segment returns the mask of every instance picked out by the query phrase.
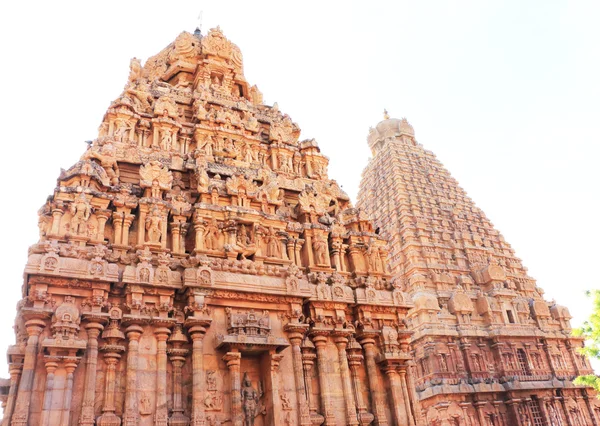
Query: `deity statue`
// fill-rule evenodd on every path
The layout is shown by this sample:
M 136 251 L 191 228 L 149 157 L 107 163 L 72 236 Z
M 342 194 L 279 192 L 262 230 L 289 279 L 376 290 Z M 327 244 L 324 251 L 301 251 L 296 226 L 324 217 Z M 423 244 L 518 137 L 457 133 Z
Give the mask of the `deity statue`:
M 79 235 L 83 234 L 85 230 L 85 225 L 89 219 L 91 214 L 91 207 L 84 194 L 82 193 L 70 206 L 72 217 L 70 222 L 71 230 L 74 234 Z
M 157 208 L 153 208 L 150 215 L 146 217 L 145 225 L 146 231 L 147 229 L 146 240 L 149 242 L 155 244 L 160 242 L 162 234 L 162 230 L 161 232 L 163 218 Z
M 327 241 L 322 237 L 316 237 L 313 243 L 313 248 L 315 256 L 315 263 L 319 265 L 323 265 L 327 264 L 326 260 L 327 252 Z
M 162 134 L 161 143 L 162 149 L 170 152 L 173 140 L 171 130 L 167 129 L 165 129 Z
M 243 426 L 254 426 L 255 418 L 259 413 L 259 400 L 260 396 L 258 391 L 252 387 L 252 384 L 247 374 L 248 373 L 244 373 L 243 381 L 242 385 L 241 394 L 243 413 Z
M 218 225 L 216 219 L 213 219 L 208 225 L 205 231 L 205 245 L 206 249 L 211 250 L 216 250 L 219 236 L 219 230 Z

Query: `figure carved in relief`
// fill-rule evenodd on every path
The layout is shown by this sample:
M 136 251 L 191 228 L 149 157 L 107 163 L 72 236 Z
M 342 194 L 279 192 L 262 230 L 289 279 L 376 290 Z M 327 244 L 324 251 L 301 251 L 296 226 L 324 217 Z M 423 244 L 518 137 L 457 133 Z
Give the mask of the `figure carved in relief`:
M 208 115 L 208 111 L 206 109 L 204 105 L 204 102 L 199 99 L 198 98 L 195 102 L 196 112 L 196 117 L 199 121 L 203 120 L 207 120 Z
M 316 236 L 313 242 L 313 247 L 315 258 L 315 262 L 319 265 L 323 265 L 327 264 L 327 242 L 324 237 L 320 236 Z
M 259 127 L 259 125 L 258 121 L 254 115 L 248 111 L 247 116 L 247 121 L 245 125 L 245 129 L 252 131 L 258 131 Z
M 242 424 L 245 426 L 254 426 L 255 421 L 255 417 L 259 414 L 259 401 L 260 397 L 259 393 L 252 385 L 247 373 L 244 374 L 241 392 L 242 405 L 244 418 L 243 419 L 244 423 Z
M 280 243 L 275 230 L 272 228 L 270 228 L 269 233 L 265 237 L 267 244 L 267 256 L 270 257 L 279 258 L 281 255 L 280 247 Z
M 71 230 L 74 234 L 79 235 L 84 234 L 86 230 L 85 226 L 90 217 L 91 213 L 91 207 L 83 193 L 70 205 L 70 209 L 72 216 L 70 223 Z
M 215 391 L 217 390 L 217 386 L 216 371 L 214 370 L 208 370 L 206 379 L 207 385 L 207 390 L 211 391 Z
M 205 231 L 205 246 L 207 250 L 216 250 L 219 237 L 219 230 L 218 225 L 216 219 L 212 219 L 208 225 Z
M 147 216 L 145 225 L 147 232 L 146 237 L 148 242 L 155 244 L 160 242 L 162 234 L 161 228 L 163 220 L 161 214 L 157 208 L 153 208 L 150 215 Z
M 146 394 L 143 394 L 140 400 L 140 406 L 139 410 L 141 415 L 148 415 L 152 414 L 152 409 L 151 402 L 149 398 Z
M 161 146 L 163 150 L 170 151 L 172 146 L 173 139 L 172 135 L 171 130 L 167 129 L 164 129 L 162 135 L 161 142 Z

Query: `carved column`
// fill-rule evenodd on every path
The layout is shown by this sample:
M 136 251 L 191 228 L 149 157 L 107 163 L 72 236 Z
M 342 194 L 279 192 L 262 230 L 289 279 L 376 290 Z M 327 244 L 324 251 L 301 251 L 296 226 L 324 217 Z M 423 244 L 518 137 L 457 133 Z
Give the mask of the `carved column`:
M 332 405 L 328 378 L 327 373 L 331 364 L 328 361 L 326 357 L 326 351 L 327 337 L 322 334 L 316 334 L 311 337 L 316 348 L 317 356 L 319 381 L 322 406 L 322 411 L 325 418 L 324 426 L 335 426 L 336 423 Z
M 304 239 L 297 239 L 295 243 L 295 253 L 296 265 L 300 267 L 302 267 L 302 259 L 301 252 L 303 245 L 305 241 Z
M 156 327 L 154 331 L 157 341 L 157 370 L 156 399 L 155 426 L 167 426 L 168 419 L 167 396 L 167 339 L 171 331 L 165 326 L 170 323 L 162 321 L 156 324 Z
M 34 318 L 27 321 L 25 324 L 28 336 L 23 366 L 23 370 L 19 387 L 16 402 L 15 411 L 12 417 L 11 426 L 28 426 L 29 408 L 33 383 L 35 372 L 35 367 L 39 341 L 39 337 L 43 330 L 45 323 L 42 319 Z
M 273 405 L 266 405 L 266 413 L 265 424 L 280 424 L 283 420 L 283 415 L 281 395 L 279 391 L 279 365 L 283 356 L 282 354 L 278 354 L 273 350 L 262 359 L 269 364 L 263 366 L 265 370 L 269 371 L 265 385 L 267 394 L 270 389 L 271 401 L 267 402 Z
M 52 223 L 51 232 L 52 236 L 58 236 L 60 231 L 60 229 L 61 219 L 64 214 L 64 211 L 60 208 L 54 208 L 52 211 L 53 220 Z
M 418 396 L 416 392 L 416 385 L 415 374 L 416 366 L 414 360 L 410 360 L 406 362 L 407 369 L 406 370 L 406 383 L 408 388 L 410 403 L 413 412 L 416 417 L 415 419 L 415 424 L 419 425 L 422 424 L 419 414 L 421 411 L 421 409 Z
M 115 394 L 114 396 L 115 387 L 116 366 L 121 356 L 118 352 L 107 351 L 104 355 L 105 365 L 106 363 L 104 404 L 102 410 L 102 415 L 98 418 L 97 425 L 102 426 L 117 426 L 121 424 L 121 419 L 115 415 Z
M 105 234 L 105 227 L 106 223 L 110 216 L 110 211 L 104 210 L 99 210 L 96 212 L 96 216 L 98 221 L 98 225 L 97 232 L 95 240 L 96 240 L 101 243 L 104 242 Z
M 416 424 L 414 419 L 410 402 L 410 397 L 409 392 L 407 387 L 406 376 L 406 366 L 400 367 L 399 373 L 402 390 L 403 399 L 405 404 L 405 408 L 408 420 L 408 425 L 413 426 Z
M 123 422 L 124 426 L 137 426 L 139 417 L 139 413 L 137 391 L 137 377 L 139 346 L 139 340 L 143 331 L 141 326 L 135 323 L 128 326 L 126 330 L 127 337 L 129 342 L 128 347 L 127 361 L 126 382 L 125 408 Z
M 131 214 L 125 214 L 124 217 L 123 221 L 122 234 L 121 244 L 127 246 L 129 245 L 129 234 L 130 228 L 132 223 L 135 218 L 135 215 Z
M 114 318 L 103 332 L 102 337 L 107 343 L 101 349 L 104 353 L 104 360 L 106 365 L 104 394 L 104 398 L 102 410 L 102 415 L 97 418 L 97 426 L 120 426 L 121 420 L 115 413 L 115 388 L 116 366 L 121 356 L 120 354 L 125 351 L 125 347 L 119 343 L 126 337 L 120 330 L 117 318 Z M 92 407 L 92 418 L 93 416 L 93 405 Z
M 242 421 L 243 417 L 242 413 L 241 394 L 240 366 L 241 360 L 241 353 L 237 352 L 229 352 L 222 358 L 227 364 L 231 382 L 231 417 L 233 426 L 244 426 Z
M 403 394 L 401 380 L 397 370 L 397 365 L 391 363 L 384 366 L 384 370 L 389 380 L 392 399 L 392 410 L 393 416 L 397 425 L 408 425 L 408 417 L 406 411 L 405 403 L 403 398 Z
M 379 383 L 379 377 L 378 368 L 376 362 L 376 353 L 374 335 L 363 334 L 363 338 L 360 341 L 365 352 L 365 359 L 369 384 L 369 388 L 372 401 L 372 410 L 375 418 L 374 423 L 377 426 L 387 426 L 388 424 L 385 414 L 385 409 L 383 399 L 381 395 L 381 387 Z
M 519 399 L 513 399 L 515 398 L 505 401 L 505 404 L 507 404 L 511 413 L 511 415 L 514 420 L 512 424 L 514 424 L 514 426 L 525 426 L 527 425 L 523 425 L 520 419 L 519 407 L 520 401 Z
M 545 424 L 550 425 L 549 415 L 547 411 L 545 401 L 549 398 L 539 398 L 537 402 L 540 408 L 541 413 Z
M 588 410 L 589 416 L 592 420 L 593 426 L 598 426 L 598 422 L 592 406 L 589 400 L 591 398 L 590 397 L 587 390 L 583 390 L 583 398 L 585 402 L 585 404 Z
M 70 423 L 71 406 L 73 389 L 74 371 L 76 369 L 79 360 L 75 357 L 65 361 L 65 367 L 67 375 L 66 378 L 66 382 L 65 395 L 63 401 L 63 406 L 61 420 L 61 425 L 68 426 Z
M 172 251 L 175 255 L 176 254 L 180 253 L 180 222 L 175 221 L 170 223 L 172 242 Z
M 294 253 L 294 239 L 292 238 L 287 239 L 286 248 L 288 257 L 292 262 L 298 266 L 301 266 L 296 263 L 296 261 Z
M 122 245 L 122 234 L 123 222 L 124 212 L 113 212 L 112 217 L 112 221 L 114 230 L 114 234 L 113 243 L 116 245 Z
M 139 217 L 138 218 L 137 241 L 137 245 L 141 247 L 144 245 L 145 241 L 145 222 L 146 218 L 147 210 L 148 207 L 144 205 L 145 206 L 140 205 Z
M 12 363 L 9 365 L 10 381 L 10 387 L 8 396 L 6 406 L 4 410 L 4 414 L 1 426 L 8 426 L 12 416 L 16 398 L 17 392 L 18 383 L 21 376 L 22 364 L 16 364 Z
M 358 416 L 359 425 L 368 425 L 372 423 L 374 419 L 373 414 L 369 413 L 365 404 L 361 390 L 361 381 L 359 375 L 359 369 L 364 359 L 361 346 L 352 338 L 347 349 L 348 362 L 352 377 L 354 394 Z
M 79 425 L 84 426 L 94 426 L 94 413 L 95 397 L 97 368 L 98 346 L 98 338 L 100 333 L 104 328 L 102 324 L 91 320 L 85 327 L 87 331 L 88 339 L 86 368 L 82 408 L 79 421 Z
M 192 317 L 187 319 L 185 324 L 192 339 L 192 367 L 193 371 L 192 376 L 193 383 L 192 398 L 192 426 L 205 426 L 204 407 L 203 399 L 204 397 L 204 379 L 203 356 L 203 342 L 206 332 L 206 327 L 210 325 L 210 320 L 201 320 Z
M 58 363 L 56 358 L 49 358 L 45 365 L 47 374 L 45 388 L 43 404 L 41 418 L 41 426 L 49 426 L 49 421 L 50 413 L 52 406 L 52 395 L 54 387 L 54 373 L 58 367 Z
M 183 401 L 182 396 L 182 370 L 185 363 L 186 356 L 189 351 L 180 347 L 187 343 L 187 339 L 181 330 L 181 325 L 177 324 L 173 332 L 167 341 L 174 346 L 168 351 L 173 368 L 172 372 L 173 380 L 173 408 L 171 417 L 169 419 L 169 426 L 188 426 L 190 421 L 188 417 L 184 415 Z
M 348 342 L 347 334 L 335 336 L 334 341 L 338 350 L 338 358 L 340 366 L 340 372 L 342 380 L 342 388 L 345 402 L 346 412 L 346 423 L 348 426 L 353 425 L 357 425 L 359 424 L 357 416 L 356 409 L 352 387 L 346 349 Z
M 311 423 L 313 425 L 320 426 L 324 421 L 324 417 L 317 412 L 317 404 L 314 397 L 312 382 L 312 369 L 316 355 L 314 354 L 315 348 L 313 344 L 307 336 L 303 341 L 301 348 L 305 383 L 309 408 Z
M 288 334 L 289 339 L 292 346 L 292 357 L 296 390 L 296 396 L 298 407 L 299 425 L 311 425 L 310 413 L 307 401 L 307 396 L 305 384 L 305 378 L 303 372 L 303 363 L 301 349 L 300 345 L 302 341 L 303 336 L 309 326 L 305 324 L 286 324 L 285 329 Z

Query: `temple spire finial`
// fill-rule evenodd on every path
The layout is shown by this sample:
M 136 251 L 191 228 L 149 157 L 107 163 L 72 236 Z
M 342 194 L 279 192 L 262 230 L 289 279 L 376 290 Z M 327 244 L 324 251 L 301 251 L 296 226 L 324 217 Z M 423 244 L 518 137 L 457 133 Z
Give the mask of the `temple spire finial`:
M 388 113 L 387 109 L 384 109 L 383 116 L 384 116 L 384 120 L 386 120 L 390 119 L 389 113 Z

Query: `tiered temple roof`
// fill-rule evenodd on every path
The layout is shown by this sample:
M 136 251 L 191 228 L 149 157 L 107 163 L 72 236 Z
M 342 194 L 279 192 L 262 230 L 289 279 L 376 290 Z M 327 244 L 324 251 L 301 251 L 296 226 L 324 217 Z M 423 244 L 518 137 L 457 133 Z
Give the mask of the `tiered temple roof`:
M 417 390 L 429 423 L 450 421 L 464 403 L 481 404 L 480 424 L 495 424 L 510 404 L 513 425 L 534 425 L 538 414 L 531 409 L 532 398 L 542 401 L 539 411 L 546 424 L 597 424 L 597 402 L 588 395 L 589 390 L 575 387 L 572 382 L 576 376 L 592 372 L 588 361 L 576 351 L 583 341 L 571 336 L 570 315 L 567 308 L 544 300 L 543 291 L 529 275 L 514 251 L 433 154 L 416 141 L 414 129 L 406 119 L 390 119 L 386 112 L 385 119 L 369 131 L 368 140 L 373 156 L 363 173 L 358 203 L 390 242 L 390 266 L 402 290 L 410 294 L 416 306 L 407 314 L 406 323 L 412 333 L 412 348 L 417 366 Z

